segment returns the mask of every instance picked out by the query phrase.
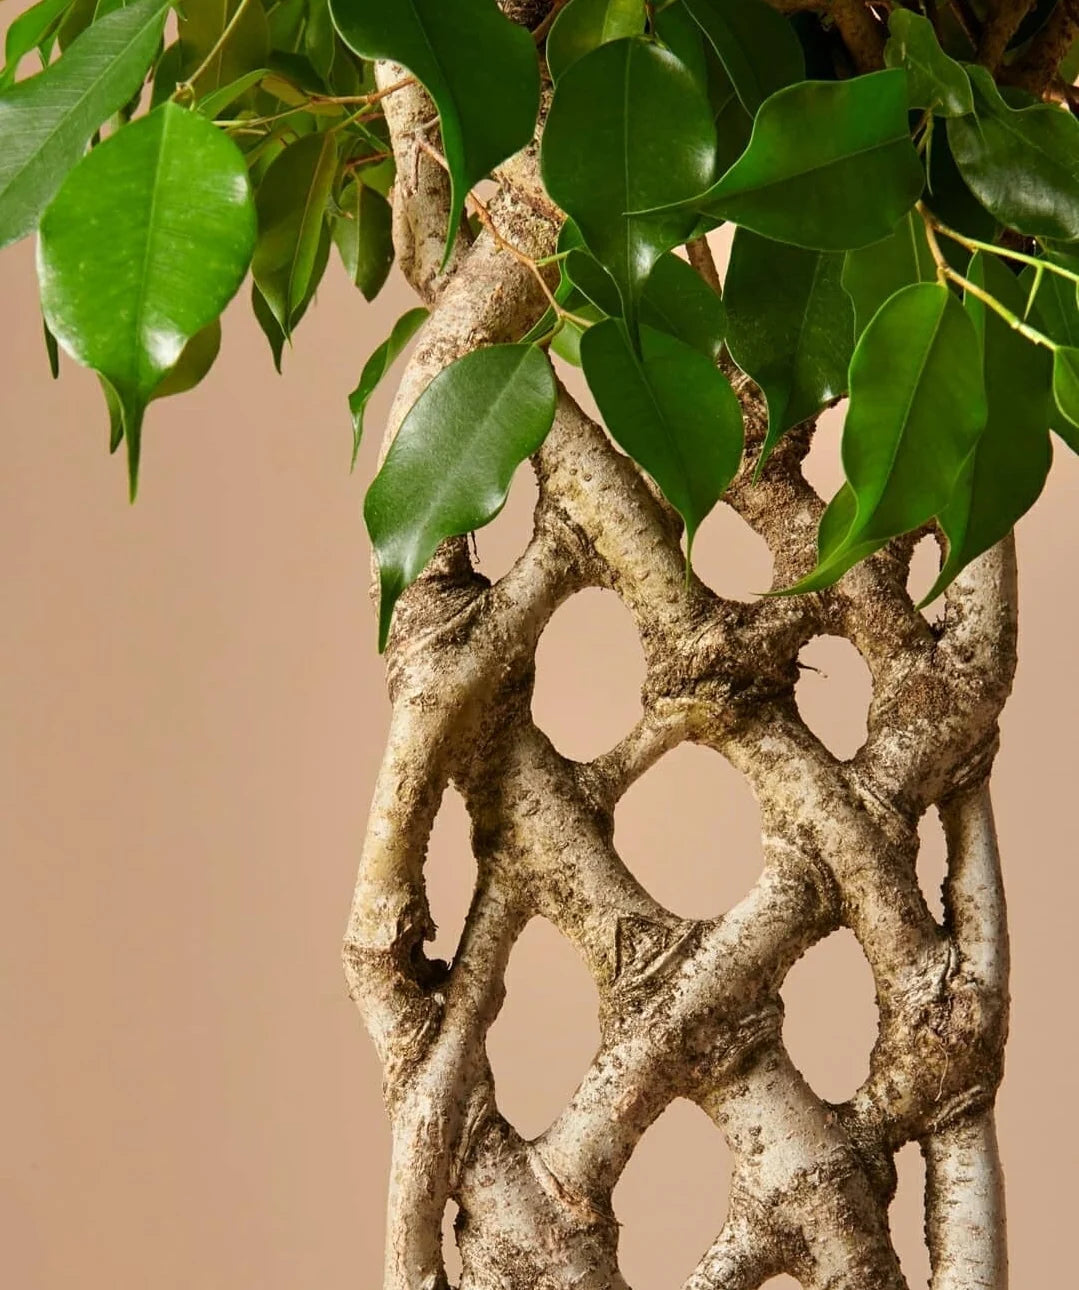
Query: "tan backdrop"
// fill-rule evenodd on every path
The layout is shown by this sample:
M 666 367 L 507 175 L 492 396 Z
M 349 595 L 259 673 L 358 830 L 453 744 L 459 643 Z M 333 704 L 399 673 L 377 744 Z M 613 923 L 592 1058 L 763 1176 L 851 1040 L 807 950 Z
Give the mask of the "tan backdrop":
M 378 431 L 349 477 L 347 397 L 364 358 L 408 301 L 398 285 L 369 307 L 332 271 L 278 378 L 244 300 L 229 311 L 220 363 L 198 391 L 150 410 L 139 505 L 126 505 L 123 462 L 107 456 L 105 414 L 93 377 L 65 360 L 60 382 L 49 380 L 37 307 L 31 244 L 0 256 L 5 325 L 0 367 L 4 438 L 0 498 L 3 558 L 0 933 L 0 1279 L 14 1290 L 371 1290 L 378 1285 L 387 1144 L 375 1058 L 343 986 L 338 949 L 387 712 L 366 587 L 369 551 L 359 512 Z M 1079 887 L 1073 855 L 1076 575 L 1070 552 L 1079 528 L 1079 463 L 1062 450 L 1046 499 L 1021 528 L 1023 632 L 1020 677 L 1006 716 L 995 791 L 1010 892 L 1015 967 L 1013 1036 L 1000 1109 L 1016 1289 L 1062 1284 L 1074 1223 L 1075 910 Z M 629 864 L 658 897 L 682 914 L 716 915 L 747 890 L 761 864 L 754 801 L 739 777 L 712 753 L 682 747 L 638 784 L 619 809 L 618 842 Z M 510 963 L 508 1002 L 489 1039 L 503 1109 L 524 1133 L 540 1132 L 571 1091 L 596 1045 L 595 991 L 574 953 L 547 924 L 528 928 Z M 676 1103 L 646 1136 L 616 1192 L 627 1276 L 637 1290 L 678 1287 L 722 1222 L 727 1182 L 723 1141 L 694 1106 Z M 565 753 L 591 756 L 620 737 L 636 714 L 642 658 L 626 614 L 611 596 L 592 591 L 558 613 L 539 650 L 536 715 Z M 852 1092 L 865 1071 L 875 1018 L 869 974 L 851 937 L 835 937 L 799 963 L 786 986 L 788 1045 L 816 1089 L 836 1100 Z M 843 642 L 815 641 L 799 696 L 808 720 L 838 753 L 853 753 L 863 735 L 868 686 L 862 663 Z M 701 570 L 721 592 L 746 596 L 768 584 L 768 558 L 742 523 L 721 509 L 697 541 Z M 472 872 L 463 807 L 451 796 L 439 819 L 430 867 L 434 906 L 447 950 L 463 916 Z M 924 1287 L 917 1149 L 906 1148 L 893 1219 L 912 1287 Z M 501 572 L 528 535 L 530 483 L 522 477 L 503 516 L 479 538 L 483 569 Z M 934 900 L 941 870 L 939 827 L 928 822 L 925 879 Z M 835 479 L 836 425 L 815 452 L 816 478 Z M 387 390 L 376 398 L 370 423 L 378 428 L 389 404 Z

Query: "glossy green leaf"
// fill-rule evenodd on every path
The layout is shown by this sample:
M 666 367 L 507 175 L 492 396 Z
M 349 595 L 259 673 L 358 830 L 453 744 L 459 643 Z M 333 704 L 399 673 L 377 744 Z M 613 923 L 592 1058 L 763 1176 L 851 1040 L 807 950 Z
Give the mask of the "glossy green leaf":
M 645 29 L 645 0 L 570 0 L 558 15 L 548 34 L 546 42 L 546 58 L 551 75 L 555 82 L 572 63 L 601 44 L 620 38 L 641 35 Z
M 673 252 L 667 252 L 657 261 L 645 285 L 641 306 L 641 321 L 656 329 L 664 331 L 703 353 L 714 362 L 718 360 L 727 328 L 727 314 L 723 300 L 701 277 L 691 265 Z
M 167 11 L 165 0 L 141 0 L 94 23 L 52 66 L 0 93 L 0 199 L 0 249 L 30 231 L 100 125 L 129 101 L 142 84 L 158 47 Z
M 557 397 L 556 382 L 545 354 L 531 345 L 499 345 L 473 351 L 440 372 L 420 396 L 406 416 L 365 499 L 364 515 L 379 564 L 380 588 L 379 649 L 384 649 L 394 608 L 402 591 L 419 575 L 442 540 L 476 530 L 494 518 L 504 505 L 513 474 L 520 463 L 539 449 L 553 422 Z
M 199 95 L 229 85 L 248 72 L 266 66 L 270 51 L 270 37 L 266 16 L 260 0 L 183 0 L 178 28 L 183 78 L 190 80 Z
M 66 51 L 83 32 L 109 14 L 124 6 L 124 0 L 73 0 L 57 32 L 57 43 L 61 51 Z
M 741 227 L 735 235 L 724 287 L 728 315 L 728 344 L 733 360 L 760 386 L 768 405 L 768 431 L 757 466 L 759 472 L 781 436 L 846 392 L 848 367 L 854 345 L 854 317 L 851 303 L 839 282 L 844 258 L 838 253 L 810 251 L 771 241 Z
M 923 169 L 908 132 L 905 73 L 894 68 L 840 82 L 802 82 L 777 92 L 760 107 L 746 152 L 715 184 L 692 203 L 696 209 L 750 228 L 761 235 L 813 250 L 844 250 L 863 246 L 887 236 L 920 195 L 924 181 Z
M 118 131 L 90 153 L 74 168 L 42 219 L 38 255 L 43 310 L 50 328 L 68 354 L 106 379 L 121 401 L 133 496 L 136 489 L 142 414 L 157 385 L 176 363 L 188 341 L 217 317 L 239 286 L 248 267 L 255 239 L 255 219 L 243 156 L 226 136 L 199 114 L 168 104 Z
M 617 285 L 604 267 L 587 251 L 577 248 L 570 250 L 563 263 L 565 274 L 577 289 L 608 316 L 619 316 L 621 311 L 621 300 Z
M 209 119 L 216 119 L 222 112 L 245 94 L 268 74 L 268 68 L 254 68 L 236 79 L 202 96 L 197 103 L 197 110 Z
M 40 0 L 13 20 L 7 30 L 4 49 L 5 65 L 0 75 L 0 88 L 5 88 L 14 81 L 21 59 L 44 42 L 50 32 L 61 18 L 73 0 Z
M 947 121 L 948 140 L 960 173 L 975 196 L 1003 224 L 1029 236 L 1071 240 L 1079 237 L 1079 122 L 1068 112 L 1051 104 L 1037 104 L 1019 109 L 1008 107 L 986 69 L 971 65 L 969 73 L 975 96 L 975 114 Z
M 353 469 L 362 441 L 364 416 L 369 399 L 390 367 L 430 314 L 425 307 L 416 307 L 403 314 L 394 325 L 388 337 L 372 353 L 364 365 L 357 385 L 348 398 L 353 428 L 353 448 L 351 462 Z
M 651 33 L 661 46 L 669 50 L 686 68 L 697 84 L 701 92 L 707 96 L 709 91 L 710 63 L 715 61 L 714 54 L 699 27 L 682 2 L 674 1 L 653 12 L 651 20 Z
M 290 333 L 296 309 L 307 294 L 325 225 L 327 208 L 337 167 L 337 135 L 328 133 L 307 135 L 287 147 L 270 165 L 256 193 L 259 234 L 251 267 L 253 277 L 287 338 Z
M 842 452 L 844 471 L 857 505 L 848 528 L 839 543 L 829 543 L 826 560 L 790 590 L 794 592 L 817 590 L 836 581 L 854 563 L 893 536 L 918 528 L 944 508 L 954 489 L 961 469 L 984 427 L 988 413 L 980 343 L 972 321 L 952 292 L 938 283 L 910 285 L 889 299 L 873 318 L 857 344 L 850 368 L 850 400 L 843 433 Z
M 220 319 L 216 318 L 188 340 L 175 364 L 155 387 L 150 397 L 150 401 L 182 394 L 196 387 L 205 378 L 219 354 L 222 336 Z
M 494 0 L 348 0 L 331 0 L 331 13 L 339 34 L 348 46 L 363 58 L 392 60 L 403 64 L 424 84 L 439 112 L 444 154 L 450 167 L 452 196 L 447 238 L 447 257 L 457 233 L 467 192 L 501 162 L 527 144 L 532 138 L 539 107 L 539 73 L 537 53 L 530 33 L 503 16 Z
M 739 468 L 743 444 L 742 413 L 730 384 L 710 359 L 680 340 L 643 324 L 640 329 L 640 353 L 635 352 L 622 323 L 609 319 L 590 328 L 580 340 L 583 371 L 611 436 L 654 480 L 685 522 L 688 560 L 696 530 L 724 492 Z
M 762 102 L 779 90 L 804 78 L 805 68 L 801 45 L 793 29 L 783 16 L 761 0 L 683 0 L 683 4 L 697 22 L 715 50 L 743 105 L 750 115 L 755 115 Z
M 1054 352 L 1053 373 L 1053 393 L 1056 407 L 1071 425 L 1079 428 L 1079 348 L 1062 346 Z
M 886 66 L 904 68 L 908 77 L 909 103 L 912 108 L 932 109 L 939 116 L 961 116 L 974 111 L 972 90 L 964 68 L 948 56 L 941 47 L 931 21 L 907 9 L 893 8 L 889 21 L 890 38 L 886 44 L 884 54 Z
M 541 160 L 544 182 L 551 197 L 577 222 L 588 248 L 617 282 L 625 313 L 632 327 L 641 290 L 658 257 L 688 236 L 696 222 L 691 210 L 677 210 L 647 215 L 628 214 L 671 200 L 685 199 L 707 187 L 713 177 L 715 134 L 709 106 L 690 72 L 674 55 L 645 40 L 627 39 L 604 44 L 571 65 L 558 83 L 543 136 Z
M 988 408 L 988 420 L 945 507 L 939 512 L 938 521 L 948 540 L 948 553 L 937 581 L 921 603 L 927 604 L 937 597 L 964 567 L 1007 535 L 1019 519 L 1035 504 L 1043 489 L 1052 461 L 1049 429 L 1053 357 L 1048 350 L 1026 339 L 979 299 L 969 294 L 964 305 L 975 326 L 983 356 Z M 973 260 L 966 276 L 1017 315 L 1022 315 L 1026 294 L 1015 276 L 998 258 L 978 255 Z
M 924 222 L 916 212 L 910 212 L 899 222 L 890 237 L 868 247 L 848 252 L 842 269 L 842 284 L 853 302 L 855 313 L 855 333 L 860 335 L 876 312 L 887 299 L 905 286 L 921 281 L 933 281 L 936 277 L 936 267 L 926 236 Z
M 389 204 L 383 196 L 357 179 L 348 186 L 340 200 L 341 215 L 333 219 L 333 238 L 349 277 L 369 301 L 376 297 L 387 279 L 394 257 L 392 234 L 392 212 Z
M 283 355 L 286 343 L 291 343 L 291 338 L 286 336 L 272 310 L 259 290 L 257 285 L 253 283 L 251 297 L 252 309 L 256 320 L 268 341 L 276 372 L 281 373 Z M 328 264 L 331 238 L 328 228 L 324 228 L 316 252 L 315 262 L 307 292 L 293 312 L 291 323 L 292 333 L 296 329 L 314 298 L 315 293 Z

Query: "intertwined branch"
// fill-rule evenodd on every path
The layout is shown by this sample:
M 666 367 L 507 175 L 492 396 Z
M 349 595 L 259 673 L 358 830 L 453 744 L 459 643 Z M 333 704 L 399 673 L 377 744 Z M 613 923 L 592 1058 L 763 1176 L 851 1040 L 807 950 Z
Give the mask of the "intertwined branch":
M 446 543 L 399 605 L 388 655 L 393 717 L 377 783 L 345 947 L 348 980 L 382 1059 L 394 1147 L 388 1206 L 386 1290 L 444 1290 L 441 1223 L 449 1199 L 460 1205 L 457 1233 L 467 1290 L 622 1288 L 610 1193 L 641 1136 L 675 1096 L 695 1100 L 725 1134 L 735 1162 L 728 1219 L 683 1290 L 746 1290 L 785 1270 L 809 1290 L 895 1290 L 905 1284 L 888 1234 L 887 1207 L 895 1186 L 894 1152 L 916 1138 L 927 1156 L 927 1226 L 935 1290 L 1005 1286 L 1002 1196 L 992 1114 L 1007 1023 L 1007 936 L 987 780 L 1016 657 L 1015 566 L 1010 540 L 976 561 L 951 587 L 941 628 L 917 613 L 905 588 L 912 542 L 899 540 L 823 594 L 728 602 L 685 573 L 677 519 L 643 476 L 563 390 L 554 429 L 533 463 L 540 485 L 533 538 L 512 569 L 492 586 L 472 569 L 464 539 Z M 518 339 L 542 313 L 546 300 L 527 262 L 552 253 L 560 217 L 543 192 L 531 151 L 501 169 L 487 227 L 440 270 L 449 187 L 425 136 L 432 108 L 415 85 L 385 99 L 398 167 L 394 226 L 401 265 L 432 309 L 391 414 L 391 431 L 435 372 L 472 347 Z M 761 807 L 766 865 L 757 884 L 735 908 L 716 920 L 682 920 L 660 906 L 629 873 L 613 847 L 613 809 L 625 790 L 663 754 L 685 739 L 714 748 L 747 776 Z M 502 1001 L 505 964 L 522 927 L 537 913 L 551 920 L 581 953 L 600 991 L 601 1046 L 569 1104 L 540 1138 L 526 1142 L 499 1113 L 484 1039 Z M 561 757 L 530 715 L 536 642 L 557 606 L 585 586 L 613 589 L 633 614 L 647 660 L 642 719 L 613 750 L 587 764 Z M 796 1071 L 782 1043 L 780 986 L 798 956 L 842 925 L 853 929 L 874 973 L 881 1023 L 867 1082 L 846 1105 L 826 1105 Z M 750 449 L 744 472 L 725 498 L 770 545 L 778 587 L 812 568 L 821 502 L 800 471 L 813 426 L 790 434 L 756 485 L 750 478 L 765 419 L 755 388 L 732 371 L 745 411 Z M 846 636 L 869 664 L 874 686 L 867 743 L 851 761 L 840 762 L 807 730 L 793 700 L 799 650 L 823 633 Z M 422 879 L 426 847 L 443 792 L 451 781 L 467 800 L 478 867 L 476 892 L 452 965 L 429 960 L 422 948 L 433 932 Z M 917 821 L 935 803 L 945 822 L 949 856 L 944 925 L 934 921 L 916 881 Z M 715 272 L 699 244 L 690 256 L 707 277 Z M 384 65 L 380 84 L 399 82 L 402 69 Z

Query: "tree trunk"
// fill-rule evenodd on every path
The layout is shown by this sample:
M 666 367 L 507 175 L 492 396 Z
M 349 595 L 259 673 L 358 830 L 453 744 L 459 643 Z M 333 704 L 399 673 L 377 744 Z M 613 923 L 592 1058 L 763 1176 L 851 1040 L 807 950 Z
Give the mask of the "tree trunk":
M 393 711 L 344 948 L 349 983 L 382 1059 L 394 1144 L 388 1203 L 385 1290 L 444 1290 L 441 1226 L 448 1201 L 457 1202 L 463 1290 L 606 1290 L 621 1287 L 611 1192 L 642 1134 L 676 1096 L 695 1100 L 726 1137 L 735 1164 L 728 1218 L 684 1290 L 748 1290 L 785 1271 L 809 1290 L 897 1290 L 905 1284 L 887 1229 L 896 1150 L 916 1138 L 927 1160 L 926 1223 L 935 1290 L 1004 1290 L 1006 1277 L 1002 1184 L 992 1119 L 1007 1024 L 1007 927 L 987 781 L 1016 658 L 1015 556 L 1010 540 L 973 563 L 950 588 L 943 625 L 929 626 L 905 590 L 913 540 L 898 540 L 824 593 L 745 604 L 723 600 L 685 572 L 677 520 L 649 482 L 563 390 L 553 431 L 533 463 L 540 484 L 533 538 L 512 569 L 493 586 L 471 569 L 466 540 L 449 541 L 399 603 L 387 657 Z M 432 107 L 416 86 L 384 100 L 398 166 L 394 235 L 404 273 L 432 310 L 400 388 L 388 436 L 433 374 L 472 347 L 519 339 L 546 306 L 533 260 L 552 253 L 561 217 L 542 190 L 533 149 L 501 168 L 488 226 L 441 267 L 449 184 L 425 141 Z M 638 776 L 684 739 L 716 749 L 747 777 L 760 804 L 766 867 L 750 895 L 718 920 L 683 920 L 664 909 L 630 875 L 612 846 L 614 805 Z M 484 1040 L 503 998 L 503 975 L 514 940 L 534 914 L 550 919 L 580 952 L 599 989 L 601 1046 L 571 1101 L 541 1138 L 525 1142 L 500 1114 Z M 642 719 L 615 748 L 587 764 L 561 757 L 531 718 L 536 642 L 556 607 L 586 586 L 613 589 L 633 614 L 647 660 Z M 843 1106 L 824 1104 L 793 1066 L 781 1039 L 783 977 L 802 953 L 841 926 L 853 930 L 873 972 L 881 1023 L 866 1084 Z M 801 426 L 779 446 L 758 484 L 750 480 L 766 417 L 755 388 L 732 369 L 747 424 L 747 465 L 724 499 L 769 543 L 779 587 L 812 568 L 821 502 L 801 473 L 814 426 Z M 804 725 L 793 698 L 799 650 L 821 633 L 847 637 L 866 661 L 874 682 L 867 743 L 851 761 L 838 761 Z M 479 879 L 453 964 L 428 960 L 422 945 L 433 934 L 422 878 L 427 841 L 445 787 L 452 782 L 468 803 Z M 936 804 L 945 823 L 949 858 L 943 926 L 932 917 L 916 879 L 919 817 Z M 695 244 L 691 260 L 714 281 L 707 248 Z M 399 81 L 403 69 L 382 65 L 380 84 Z

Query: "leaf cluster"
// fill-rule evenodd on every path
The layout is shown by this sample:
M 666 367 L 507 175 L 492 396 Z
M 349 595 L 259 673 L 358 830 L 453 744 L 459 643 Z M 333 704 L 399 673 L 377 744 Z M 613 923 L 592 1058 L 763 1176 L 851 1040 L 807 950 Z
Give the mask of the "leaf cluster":
M 133 494 L 147 405 L 196 385 L 218 356 L 221 313 L 250 272 L 252 305 L 278 368 L 334 254 L 366 299 L 378 294 L 392 266 L 393 146 L 384 116 L 387 97 L 418 81 L 438 113 L 430 147 L 450 175 L 445 263 L 462 231 L 475 187 L 533 139 L 548 85 L 539 160 L 546 191 L 566 215 L 556 254 L 560 281 L 544 317 L 518 343 L 481 348 L 443 370 L 409 411 L 368 493 L 364 512 L 380 563 L 382 645 L 397 601 L 442 540 L 486 524 L 503 505 L 514 469 L 541 446 L 556 413 L 555 360 L 580 364 L 612 439 L 651 476 L 685 523 L 687 570 L 695 532 L 747 460 L 758 475 L 785 434 L 846 396 L 841 453 L 845 482 L 821 520 L 817 566 L 787 592 L 820 591 L 897 536 L 935 524 L 947 549 L 933 597 L 1035 503 L 1052 464 L 1051 432 L 1079 449 L 1079 126 L 1060 81 L 1074 74 L 1070 52 L 1031 93 L 1010 83 L 1042 57 L 1038 23 L 1020 24 L 1005 55 L 990 69 L 944 6 L 894 5 L 869 62 L 811 3 L 793 17 L 761 0 L 568 0 L 534 33 L 512 23 L 493 0 L 182 0 L 173 41 L 165 42 L 169 0 L 39 0 L 10 26 L 0 80 L 0 247 L 35 230 L 47 339 L 99 374 L 110 414 L 110 447 L 126 443 Z M 369 395 L 427 317 L 412 309 L 367 361 L 349 401 L 356 454 Z M 678 253 L 725 222 L 736 228 L 721 296 Z M 735 365 L 758 385 L 768 408 L 767 436 L 747 447 L 730 375 Z M 378 88 L 376 60 L 405 67 L 405 79 Z M 36 53 L 42 70 L 23 77 L 23 60 Z

